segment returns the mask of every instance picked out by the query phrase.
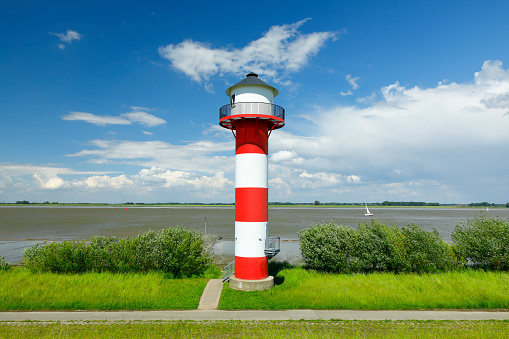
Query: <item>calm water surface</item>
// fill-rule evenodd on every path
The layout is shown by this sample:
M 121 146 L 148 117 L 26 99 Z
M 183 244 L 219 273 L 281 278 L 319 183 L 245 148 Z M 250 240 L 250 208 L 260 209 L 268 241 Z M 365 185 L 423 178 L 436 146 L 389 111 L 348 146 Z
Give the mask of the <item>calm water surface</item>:
M 69 240 L 73 239 L 86 240 L 95 235 L 123 237 L 136 235 L 151 229 L 155 230 L 178 225 L 204 232 L 206 219 L 207 234 L 221 235 L 224 239 L 214 247 L 215 254 L 229 256 L 233 255 L 234 207 L 139 207 L 135 208 L 107 207 L 13 207 L 0 207 L 0 256 L 4 256 L 7 261 L 15 262 L 21 260 L 22 249 L 45 240 Z M 276 207 L 269 209 L 269 227 L 271 236 L 280 236 L 283 241 L 281 245 L 282 252 L 275 258 L 279 260 L 290 259 L 298 255 L 298 231 L 307 228 L 320 222 L 333 222 L 354 227 L 373 218 L 385 223 L 403 226 L 413 223 L 426 230 L 437 229 L 444 240 L 449 241 L 454 227 L 479 213 L 480 209 L 448 208 L 371 208 L 374 217 L 364 217 L 364 208 L 315 208 Z M 488 215 L 509 219 L 509 208 L 488 210 Z

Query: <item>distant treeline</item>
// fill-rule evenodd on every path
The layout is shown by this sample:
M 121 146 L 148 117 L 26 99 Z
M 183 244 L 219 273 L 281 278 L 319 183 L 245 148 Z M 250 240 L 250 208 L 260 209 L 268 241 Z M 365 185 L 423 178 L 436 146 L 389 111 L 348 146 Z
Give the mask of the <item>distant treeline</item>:
M 391 201 L 384 201 L 379 205 L 386 206 L 457 206 L 480 207 L 509 207 L 509 202 L 505 204 L 500 204 L 484 202 L 477 203 L 461 204 L 442 204 L 435 202 L 429 202 L 401 201 L 397 202 Z M 376 203 L 372 205 L 377 205 Z
M 137 202 L 113 203 L 67 203 L 51 202 L 47 201 L 42 203 L 40 202 L 30 202 L 26 200 L 21 200 L 14 203 L 2 203 L 5 205 L 47 205 L 70 206 L 154 206 L 192 205 L 215 206 L 231 206 L 236 204 L 232 203 L 213 203 L 191 202 L 192 203 L 168 202 L 145 203 Z M 509 208 L 509 202 L 504 204 L 481 202 L 462 204 L 452 203 L 444 204 L 436 202 L 401 201 L 384 201 L 382 202 L 371 202 L 367 204 L 370 206 L 405 206 L 409 207 L 430 206 L 444 206 L 479 207 L 504 207 Z M 317 200 L 313 202 L 300 202 L 296 203 L 292 202 L 269 202 L 269 205 L 273 205 L 290 206 L 294 205 L 337 206 L 362 206 L 366 203 L 353 202 L 342 203 L 338 202 L 328 202 L 322 203 Z

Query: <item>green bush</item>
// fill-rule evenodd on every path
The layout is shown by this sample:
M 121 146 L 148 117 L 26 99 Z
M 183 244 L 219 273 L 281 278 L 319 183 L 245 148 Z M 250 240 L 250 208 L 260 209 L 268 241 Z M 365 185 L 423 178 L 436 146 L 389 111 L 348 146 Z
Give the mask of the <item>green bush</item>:
M 360 225 L 357 230 L 344 226 L 338 226 L 333 223 L 317 225 L 299 232 L 301 254 L 306 264 L 315 269 L 328 272 L 340 273 L 369 272 L 430 272 L 450 270 L 459 267 L 459 262 L 453 245 L 446 244 L 435 229 L 430 232 L 422 230 L 416 225 L 400 228 L 396 226 L 390 227 L 374 219 L 370 224 Z
M 35 272 L 79 273 L 86 272 L 111 272 L 126 273 L 160 271 L 167 273 L 173 277 L 200 275 L 205 272 L 210 261 L 210 257 L 203 247 L 203 239 L 201 234 L 180 227 L 164 229 L 158 232 L 150 231 L 140 234 L 136 237 L 119 239 L 99 236 L 92 237 L 89 243 L 81 241 L 70 241 L 47 243 L 26 249 L 23 254 L 26 267 Z
M 299 232 L 300 246 L 301 252 L 306 263 L 312 267 L 322 271 L 335 272 L 350 272 L 352 264 L 352 259 L 350 254 L 354 252 L 354 246 L 356 242 L 357 235 L 354 229 L 344 226 L 339 226 L 332 223 L 328 224 L 319 224 L 311 228 L 305 229 Z
M 6 271 L 10 269 L 11 267 L 11 265 L 7 262 L 6 262 L 4 257 L 0 257 L 0 271 Z
M 23 252 L 23 257 L 26 265 L 30 270 L 39 272 L 48 271 L 59 273 L 81 273 L 89 270 L 93 261 L 93 256 L 91 252 L 91 248 L 85 242 L 75 241 L 65 241 L 60 243 L 52 242 L 46 242 L 27 249 Z
M 452 237 L 457 246 L 457 250 L 462 257 L 466 259 L 468 264 L 475 267 L 497 270 L 509 270 L 509 223 L 500 218 L 487 217 L 486 213 L 482 213 L 462 224 L 456 226 L 452 234 Z
M 453 246 L 445 243 L 436 229 L 434 229 L 430 232 L 423 230 L 416 225 L 411 224 L 407 227 L 403 227 L 401 230 L 404 236 L 405 247 L 406 251 L 406 262 L 409 267 L 409 271 L 414 272 L 432 272 L 450 270 L 459 268 L 459 261 Z

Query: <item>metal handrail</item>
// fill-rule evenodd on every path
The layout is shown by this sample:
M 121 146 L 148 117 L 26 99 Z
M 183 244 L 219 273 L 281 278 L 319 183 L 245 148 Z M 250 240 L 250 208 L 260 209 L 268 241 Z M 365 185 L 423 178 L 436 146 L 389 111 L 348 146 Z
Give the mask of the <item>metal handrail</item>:
M 235 272 L 235 261 L 232 261 L 222 269 L 222 280 L 223 282 L 229 280 L 230 276 L 232 276 Z
M 269 115 L 274 116 L 283 120 L 285 115 L 285 110 L 280 106 L 268 103 L 256 102 L 240 102 L 233 104 L 229 104 L 222 106 L 219 110 L 220 115 L 219 118 L 221 119 L 225 117 L 233 115 L 248 114 L 254 114 Z
M 269 257 L 269 259 L 273 257 L 278 253 L 280 252 L 280 237 L 278 236 L 276 237 L 267 237 L 265 241 L 265 255 Z

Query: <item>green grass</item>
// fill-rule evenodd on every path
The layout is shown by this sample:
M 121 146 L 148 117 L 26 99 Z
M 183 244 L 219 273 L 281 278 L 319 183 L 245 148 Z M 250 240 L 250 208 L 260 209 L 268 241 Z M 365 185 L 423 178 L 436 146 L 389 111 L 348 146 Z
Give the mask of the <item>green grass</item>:
M 509 309 L 509 272 L 487 272 L 475 270 L 434 274 L 363 274 L 341 275 L 324 274 L 299 268 L 286 268 L 276 274 L 276 287 L 264 292 L 241 292 L 230 289 L 225 285 L 219 305 L 219 309 L 362 309 L 366 310 L 415 309 Z M 208 278 L 169 279 L 162 273 L 130 274 L 95 273 L 75 274 L 33 273 L 23 268 L 14 268 L 8 271 L 0 271 L 0 310 L 127 310 L 196 309 Z
M 203 291 L 208 281 L 208 278 L 169 279 L 162 273 L 129 274 L 96 273 L 74 274 L 32 273 L 23 268 L 15 268 L 8 271 L 0 271 L 0 310 L 146 310 L 169 309 L 196 309 Z
M 373 310 L 448 309 L 509 309 L 509 272 L 488 272 L 469 270 L 468 271 L 418 275 L 414 274 L 384 274 L 380 273 L 370 274 L 335 275 L 319 273 L 298 268 L 287 269 L 278 272 L 275 280 L 276 286 L 270 290 L 259 292 L 240 292 L 224 287 L 219 305 L 219 309 L 350 309 Z
M 504 321 L 248 321 L 219 321 L 215 322 L 207 321 L 196 322 L 192 321 L 179 322 L 126 322 L 108 323 L 100 322 L 78 323 L 0 323 L 0 338 L 7 338 L 89 338 L 189 338 L 293 338 L 434 338 L 507 338 L 509 334 L 509 323 Z

